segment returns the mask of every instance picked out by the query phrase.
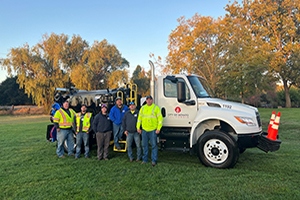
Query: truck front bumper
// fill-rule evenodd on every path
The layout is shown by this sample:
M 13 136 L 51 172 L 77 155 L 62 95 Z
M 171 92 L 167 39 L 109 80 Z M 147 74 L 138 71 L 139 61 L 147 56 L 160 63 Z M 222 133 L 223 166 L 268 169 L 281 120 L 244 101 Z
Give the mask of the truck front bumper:
M 266 152 L 271 151 L 271 152 L 279 150 L 281 142 L 279 139 L 275 140 L 270 140 L 267 136 L 268 133 L 264 132 L 258 132 L 260 133 L 255 133 L 242 135 L 238 135 L 238 145 L 240 149 L 244 149 L 248 148 L 257 147 L 262 150 Z

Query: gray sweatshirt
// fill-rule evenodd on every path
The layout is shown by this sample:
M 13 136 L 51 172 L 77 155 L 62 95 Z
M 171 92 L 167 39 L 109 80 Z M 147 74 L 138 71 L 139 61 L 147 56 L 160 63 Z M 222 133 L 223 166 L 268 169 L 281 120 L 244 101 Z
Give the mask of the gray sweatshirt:
M 138 114 L 138 110 L 135 110 L 133 114 L 130 110 L 125 113 L 123 118 L 122 125 L 124 131 L 129 131 L 127 132 L 133 133 L 137 132 L 136 123 L 137 125 Z

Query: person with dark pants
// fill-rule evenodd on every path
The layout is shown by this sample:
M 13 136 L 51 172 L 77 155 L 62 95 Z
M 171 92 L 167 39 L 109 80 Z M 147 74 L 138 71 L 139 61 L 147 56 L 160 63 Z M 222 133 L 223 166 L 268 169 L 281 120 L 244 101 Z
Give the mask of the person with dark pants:
M 123 118 L 122 125 L 125 135 L 126 133 L 127 139 L 127 147 L 128 155 L 131 163 L 134 159 L 133 153 L 132 150 L 132 144 L 134 138 L 135 142 L 137 149 L 137 157 L 136 162 L 140 161 L 142 156 L 141 147 L 141 142 L 139 133 L 137 132 L 136 123 L 137 125 L 138 114 L 138 110 L 136 110 L 136 106 L 134 102 L 130 102 L 129 104 L 129 108 L 130 110 L 126 112 Z
M 148 95 L 146 99 L 147 104 L 146 104 L 140 109 L 138 119 L 137 126 L 137 130 L 141 135 L 142 133 L 143 153 L 143 160 L 142 164 L 148 163 L 149 139 L 152 147 L 151 155 L 152 163 L 153 168 L 157 163 L 157 155 L 158 151 L 157 144 L 157 134 L 159 134 L 163 124 L 163 118 L 159 107 L 154 104 L 152 96 Z M 142 130 L 140 129 L 141 127 L 142 125 Z
M 123 128 L 122 127 L 122 122 L 124 114 L 130 109 L 125 105 L 122 104 L 122 100 L 121 97 L 117 97 L 116 100 L 116 104 L 110 111 L 109 116 L 111 120 L 113 123 L 113 128 L 114 142 L 116 149 L 121 150 L 121 148 L 119 142 L 120 141 L 122 140 L 122 136 L 124 132 Z
M 56 112 L 53 118 L 54 126 L 56 127 L 57 131 L 57 156 L 61 158 L 65 157 L 64 153 L 63 145 L 66 139 L 67 142 L 68 150 L 68 154 L 69 156 L 74 155 L 74 140 L 72 128 L 74 120 L 75 114 L 76 114 L 74 110 L 70 108 L 69 109 L 69 104 L 67 100 L 66 99 L 63 103 L 63 107 L 56 111 Z
M 78 159 L 80 155 L 81 151 L 81 146 L 83 140 L 85 152 L 85 158 L 89 158 L 89 133 L 91 132 L 92 128 L 92 126 L 91 125 L 93 120 L 92 113 L 87 112 L 87 108 L 85 104 L 82 104 L 81 108 L 81 112 L 76 114 L 74 121 L 74 126 L 73 124 L 74 131 L 76 134 L 76 150 L 75 159 Z
M 93 129 L 96 134 L 97 145 L 98 147 L 97 152 L 97 156 L 98 160 L 101 160 L 103 158 L 104 160 L 108 160 L 109 149 L 109 145 L 112 131 L 112 123 L 108 115 L 107 114 L 107 108 L 105 104 L 103 104 L 101 108 L 101 113 L 97 114 L 93 122 Z

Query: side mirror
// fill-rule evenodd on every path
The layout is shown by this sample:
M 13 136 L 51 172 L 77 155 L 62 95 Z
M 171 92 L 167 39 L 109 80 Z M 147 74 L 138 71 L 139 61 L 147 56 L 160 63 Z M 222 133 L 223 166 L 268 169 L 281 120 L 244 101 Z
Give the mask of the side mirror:
M 186 96 L 185 83 L 183 82 L 177 82 L 177 98 L 178 102 L 185 102 L 186 100 Z

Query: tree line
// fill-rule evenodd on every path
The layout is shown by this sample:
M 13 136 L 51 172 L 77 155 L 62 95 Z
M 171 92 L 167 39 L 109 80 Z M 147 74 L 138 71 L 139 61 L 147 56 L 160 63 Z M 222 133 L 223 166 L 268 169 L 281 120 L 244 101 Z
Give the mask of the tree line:
M 291 102 L 289 91 L 292 86 L 299 86 L 300 80 L 300 46 L 299 42 L 300 36 L 300 13 L 299 9 L 300 5 L 300 0 L 244 0 L 241 5 L 236 2 L 229 4 L 225 7 L 227 14 L 216 19 L 195 14 L 192 18 L 188 19 L 182 17 L 178 19 L 178 26 L 173 30 L 169 36 L 168 45 L 169 52 L 164 65 L 160 57 L 156 62 L 161 65 L 163 73 L 177 73 L 182 72 L 198 74 L 206 78 L 212 87 L 217 96 L 227 99 L 239 97 L 243 103 L 247 98 L 257 94 L 265 94 L 270 90 L 274 90 L 276 86 L 275 82 L 281 82 L 284 87 L 286 107 L 291 107 Z
M 50 35 L 46 34 L 42 36 L 42 41 L 32 47 L 26 44 L 21 47 L 12 48 L 8 54 L 8 58 L 0 60 L 2 67 L 7 69 L 8 74 L 12 76 L 16 75 L 16 81 L 20 88 L 24 90 L 32 99 L 33 103 L 44 106 L 48 111 L 53 102 L 53 98 L 55 93 L 54 87 L 61 87 L 70 88 L 72 85 L 79 89 L 86 90 L 94 90 L 107 88 L 122 87 L 128 80 L 128 71 L 125 69 L 129 67 L 129 62 L 123 57 L 115 45 L 109 44 L 107 40 L 96 41 L 91 45 L 86 41 L 76 34 L 71 37 L 63 34 L 59 35 L 53 33 Z M 146 74 L 140 66 L 137 66 L 132 81 L 137 83 L 141 79 L 147 79 Z M 139 85 L 139 92 L 143 94 L 147 92 L 149 86 Z
M 284 90 L 285 107 L 292 107 L 290 89 L 294 86 L 298 87 L 300 82 L 300 46 L 299 42 L 300 36 L 299 24 L 300 16 L 299 8 L 300 0 L 244 0 L 241 5 L 236 2 L 230 3 L 225 7 L 226 15 L 216 19 L 196 14 L 189 19 L 181 16 L 178 20 L 178 26 L 169 34 L 168 47 L 169 52 L 163 65 L 160 56 L 155 62 L 162 67 L 162 74 L 178 73 L 182 72 L 197 74 L 206 78 L 217 96 L 226 99 L 239 99 L 242 103 L 257 98 L 257 95 L 263 96 L 276 89 L 276 82 L 282 82 Z M 91 45 L 78 35 L 68 36 L 63 34 L 59 35 L 53 33 L 50 35 L 46 34 L 42 37 L 42 41 L 32 47 L 26 44 L 21 47 L 11 49 L 7 59 L 1 59 L 0 64 L 7 69 L 9 75 L 17 74 L 17 82 L 24 91 L 31 96 L 34 103 L 49 107 L 53 101 L 54 87 L 67 87 L 74 86 L 80 89 L 90 90 L 119 87 L 125 82 L 131 81 L 137 84 L 140 89 L 139 93 L 145 94 L 149 92 L 149 72 L 146 72 L 138 65 L 129 81 L 128 74 L 129 61 L 125 60 L 115 45 L 109 44 L 107 40 L 96 41 Z

